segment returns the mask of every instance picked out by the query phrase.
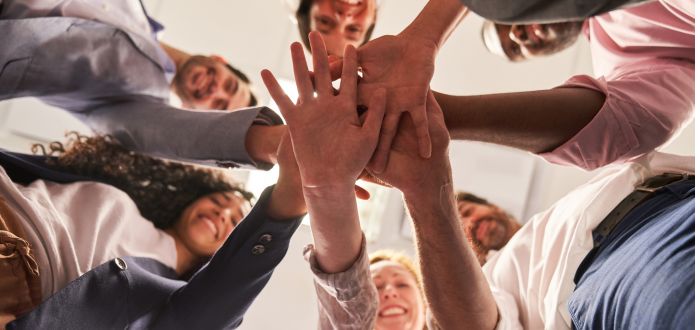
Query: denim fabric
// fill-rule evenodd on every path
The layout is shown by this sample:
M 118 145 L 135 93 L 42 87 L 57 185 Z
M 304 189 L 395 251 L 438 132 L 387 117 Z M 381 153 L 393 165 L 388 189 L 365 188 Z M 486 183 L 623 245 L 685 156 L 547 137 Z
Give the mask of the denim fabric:
M 568 302 L 568 307 L 572 320 L 572 327 L 576 329 L 687 329 L 694 328 L 694 254 L 695 250 L 694 211 L 694 180 L 675 183 L 659 190 L 653 197 L 636 207 L 622 220 L 611 234 L 602 241 L 599 248 L 592 250 L 578 269 L 575 279 L 576 287 Z

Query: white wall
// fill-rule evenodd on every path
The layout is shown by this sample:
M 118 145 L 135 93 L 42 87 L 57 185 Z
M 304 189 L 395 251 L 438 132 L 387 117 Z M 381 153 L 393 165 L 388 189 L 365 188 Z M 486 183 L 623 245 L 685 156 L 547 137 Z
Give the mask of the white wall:
M 268 67 L 279 77 L 293 79 L 288 44 L 298 39 L 297 33 L 281 0 L 250 1 L 220 0 L 179 1 L 145 0 L 146 8 L 167 27 L 163 40 L 193 53 L 220 54 L 245 71 L 258 87 L 257 92 L 264 105 L 268 99 L 257 72 Z M 572 188 L 588 180 L 593 175 L 579 170 L 548 164 L 538 158 L 516 150 L 476 143 L 459 142 L 452 144 L 450 153 L 455 173 L 455 186 L 483 195 L 524 219 L 546 208 Z M 581 40 L 572 48 L 556 56 L 523 64 L 512 64 L 488 54 L 481 44 L 478 34 L 481 22 L 478 17 L 470 16 L 455 31 L 438 56 L 432 87 L 438 91 L 456 94 L 492 93 L 550 88 L 565 81 L 570 75 L 591 73 L 587 42 Z M 302 226 L 293 238 L 288 255 L 276 271 L 270 283 L 252 307 L 243 324 L 243 329 L 310 329 L 315 327 L 316 312 L 315 299 L 308 266 L 301 256 L 302 247 L 311 241 L 308 227 Z M 33 100 L 0 102 L 0 146 L 14 150 L 28 150 L 30 141 L 60 140 L 64 130 L 88 131 L 85 127 L 64 113 L 53 111 Z M 370 249 L 390 247 L 412 254 L 413 242 L 402 233 L 405 228 L 403 207 L 399 193 L 390 192 L 386 207 L 379 211 L 383 218 L 379 238 L 370 244 Z M 419 12 L 426 0 L 383 0 L 374 36 L 397 33 Z M 691 124 L 668 149 L 676 153 L 694 154 L 694 125 Z

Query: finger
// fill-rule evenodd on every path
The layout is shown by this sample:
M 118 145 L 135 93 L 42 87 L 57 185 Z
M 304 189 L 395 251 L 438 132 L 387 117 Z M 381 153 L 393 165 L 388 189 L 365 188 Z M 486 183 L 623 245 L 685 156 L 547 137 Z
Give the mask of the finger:
M 439 117 L 443 122 L 444 120 L 444 116 L 441 108 L 433 93 L 429 91 L 428 98 L 427 109 L 427 113 L 433 113 L 437 115 L 439 115 Z
M 332 90 L 331 79 L 329 71 L 329 66 L 327 56 L 327 51 L 323 40 L 319 32 L 313 30 L 309 35 L 309 40 L 311 48 L 314 68 L 314 79 L 316 90 L 319 95 L 332 95 Z
M 309 71 L 303 49 L 300 43 L 296 42 L 291 45 L 291 54 L 295 78 L 300 102 L 304 102 L 313 98 L 313 87 L 308 72 Z
M 357 88 L 357 53 L 356 49 L 352 45 L 348 45 L 345 50 L 343 61 L 343 67 L 340 90 L 340 94 L 346 97 L 356 98 Z
M 393 140 L 396 134 L 401 112 L 393 112 L 389 111 L 385 116 L 382 125 L 379 142 L 371 161 L 370 167 L 373 172 L 378 173 L 382 173 L 387 165 L 389 154 Z
M 343 59 L 333 55 L 328 56 L 329 65 L 329 69 L 332 81 L 334 81 L 340 78 L 341 78 L 343 67 Z
M 368 200 L 371 196 L 369 192 L 363 188 L 359 186 L 355 185 L 355 193 L 356 197 L 362 200 Z
M 291 111 L 294 107 L 294 104 L 289 98 L 283 90 L 274 76 L 269 70 L 265 69 L 266 70 L 261 71 L 261 76 L 264 83 L 270 95 L 279 108 L 285 118 L 289 116 Z
M 372 137 L 373 143 L 377 143 L 377 141 L 382 124 L 382 120 L 385 114 L 386 98 L 386 90 L 380 87 L 374 94 L 371 100 L 363 126 L 363 130 Z
M 363 181 L 372 183 L 386 187 L 390 187 L 391 188 L 392 186 L 385 182 L 381 180 L 372 174 L 366 169 L 364 169 L 362 173 L 360 175 L 358 179 L 362 180 Z
M 418 140 L 419 152 L 420 156 L 424 158 L 430 158 L 431 153 L 432 149 L 427 116 L 427 112 L 426 105 L 420 105 L 422 106 L 417 106 L 411 109 L 409 113 L 416 130 L 416 135 Z

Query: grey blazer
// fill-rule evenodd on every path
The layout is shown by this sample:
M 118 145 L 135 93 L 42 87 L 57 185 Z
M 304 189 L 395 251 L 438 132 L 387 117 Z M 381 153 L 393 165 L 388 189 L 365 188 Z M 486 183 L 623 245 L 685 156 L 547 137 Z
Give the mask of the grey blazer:
M 211 111 L 192 111 L 175 108 L 168 104 L 169 85 L 158 57 L 160 45 L 153 39 L 140 36 L 100 22 L 69 17 L 11 18 L 0 9 L 0 101 L 20 97 L 36 97 L 49 104 L 68 111 L 99 133 L 112 135 L 128 148 L 160 157 L 204 164 L 231 167 L 246 165 L 269 168 L 271 164 L 256 164 L 247 153 L 244 140 L 248 129 L 252 124 L 278 125 L 284 123 L 274 112 L 264 106 L 231 112 Z

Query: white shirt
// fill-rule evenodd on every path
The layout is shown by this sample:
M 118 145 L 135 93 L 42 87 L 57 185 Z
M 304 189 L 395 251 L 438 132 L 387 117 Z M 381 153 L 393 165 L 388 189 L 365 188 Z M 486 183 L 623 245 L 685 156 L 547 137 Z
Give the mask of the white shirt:
M 26 187 L 13 183 L 2 168 L 0 168 L 0 192 L 17 215 L 26 235 L 25 239 L 29 242 L 39 267 L 42 289 L 42 300 L 63 288 L 70 282 L 95 267 L 116 257 L 131 256 L 154 258 L 167 266 L 175 269 L 177 258 L 174 239 L 156 227 L 149 221 L 141 216 L 135 204 L 126 193 L 111 186 L 94 182 L 80 182 L 68 184 L 61 184 L 40 180 L 35 181 Z
M 592 231 L 612 210 L 621 201 L 646 179 L 665 172 L 694 173 L 694 156 L 678 156 L 660 153 L 651 153 L 630 163 L 610 166 L 586 184 L 569 193 L 547 210 L 535 216 L 518 231 L 504 248 L 484 265 L 483 270 L 490 285 L 500 312 L 499 329 L 570 329 L 571 321 L 566 304 L 575 287 L 573 280 L 575 272 L 584 258 L 593 247 Z

